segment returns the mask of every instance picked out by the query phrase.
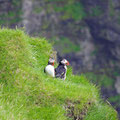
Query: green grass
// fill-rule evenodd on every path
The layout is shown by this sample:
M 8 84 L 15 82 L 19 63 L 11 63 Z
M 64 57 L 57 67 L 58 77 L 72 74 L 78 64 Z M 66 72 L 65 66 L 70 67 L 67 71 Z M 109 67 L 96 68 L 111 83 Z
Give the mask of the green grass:
M 111 112 L 113 112 L 110 106 L 108 108 L 108 105 L 102 104 L 101 106 L 99 105 L 93 106 L 88 113 L 88 116 L 85 117 L 85 120 L 114 120 L 115 118 L 115 117 L 114 113 Z M 111 114 L 109 114 L 110 111 Z
M 76 76 L 72 74 L 72 69 L 68 68 L 67 78 L 65 81 L 47 76 L 44 72 L 44 68 L 48 61 L 49 57 L 52 52 L 52 46 L 43 38 L 32 38 L 27 35 L 22 31 L 17 29 L 16 30 L 6 29 L 0 29 L 0 119 L 3 120 L 68 120 L 73 119 L 73 117 L 83 118 L 86 120 L 93 120 L 92 117 L 93 115 L 94 120 L 102 120 L 104 117 L 104 120 L 117 120 L 117 112 L 109 105 L 105 103 L 103 104 L 99 94 L 100 94 L 98 88 L 94 85 L 89 82 L 84 75 Z M 73 113 L 73 115 L 70 114 Z

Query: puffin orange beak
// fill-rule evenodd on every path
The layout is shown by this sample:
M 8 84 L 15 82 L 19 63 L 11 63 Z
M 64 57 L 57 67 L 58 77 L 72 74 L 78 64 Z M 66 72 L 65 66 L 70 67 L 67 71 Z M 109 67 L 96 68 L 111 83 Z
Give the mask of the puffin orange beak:
M 54 62 L 53 61 L 52 66 L 54 66 Z
M 68 61 L 66 65 L 69 66 L 70 65 Z

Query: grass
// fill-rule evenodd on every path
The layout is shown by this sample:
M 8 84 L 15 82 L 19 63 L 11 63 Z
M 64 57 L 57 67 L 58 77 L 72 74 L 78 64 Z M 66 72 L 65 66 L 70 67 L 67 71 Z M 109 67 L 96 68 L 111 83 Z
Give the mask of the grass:
M 46 65 L 49 57 L 52 52 L 52 46 L 43 38 L 34 38 L 30 37 L 20 30 L 16 29 L 17 30 L 5 29 L 0 29 L 0 118 L 3 120 L 69 120 L 77 118 L 82 119 L 88 120 L 92 120 L 92 116 L 96 120 L 117 120 L 117 113 L 111 106 L 106 104 L 102 102 L 98 88 L 94 85 L 89 82 L 84 75 L 76 76 L 72 74 L 72 69 L 68 67 L 67 78 L 65 81 L 59 80 L 61 79 L 52 78 L 48 76 L 43 72 Z

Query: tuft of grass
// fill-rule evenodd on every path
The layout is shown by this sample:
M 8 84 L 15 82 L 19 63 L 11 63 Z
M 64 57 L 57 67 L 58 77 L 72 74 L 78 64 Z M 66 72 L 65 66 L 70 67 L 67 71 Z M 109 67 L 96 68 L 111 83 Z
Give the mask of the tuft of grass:
M 101 99 L 99 93 L 100 95 L 98 88 L 94 85 L 90 83 L 84 75 L 76 76 L 72 74 L 72 69 L 68 67 L 67 78 L 65 81 L 47 76 L 43 71 L 48 61 L 50 55 L 52 51 L 52 45 L 47 42 L 44 38 L 32 38 L 27 35 L 22 31 L 18 29 L 14 30 L 10 29 L 5 29 L 0 29 L 0 118 L 3 120 L 14 120 L 12 119 L 19 120 L 63 120 L 78 119 L 76 118 L 83 119 L 92 119 L 91 116 L 95 113 L 97 117 L 94 116 L 94 120 L 98 120 L 98 116 L 107 120 L 112 116 L 112 120 L 117 120 L 117 112 L 109 105 L 101 103 Z
M 105 104 L 101 103 L 101 105 L 96 105 L 90 108 L 90 110 L 88 112 L 87 117 L 86 115 L 85 120 L 115 120 L 116 116 L 114 113 L 116 111 L 110 108 L 113 108 Z M 109 114 L 110 111 L 111 114 Z

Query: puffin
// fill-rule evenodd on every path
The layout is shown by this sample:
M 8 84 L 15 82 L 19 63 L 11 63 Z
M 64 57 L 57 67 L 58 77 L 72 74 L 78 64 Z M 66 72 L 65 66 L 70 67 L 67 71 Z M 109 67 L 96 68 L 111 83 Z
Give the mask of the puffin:
M 59 63 L 58 67 L 55 69 L 55 77 L 57 78 L 61 78 L 63 80 L 67 79 L 66 78 L 67 67 L 69 64 L 69 63 L 66 59 L 62 59 Z
M 53 77 L 55 77 L 55 73 L 54 64 L 55 60 L 51 58 L 50 58 L 48 62 L 48 65 L 45 67 L 44 72 Z

